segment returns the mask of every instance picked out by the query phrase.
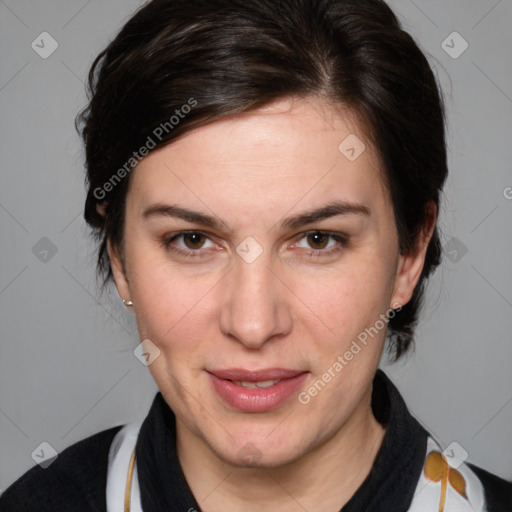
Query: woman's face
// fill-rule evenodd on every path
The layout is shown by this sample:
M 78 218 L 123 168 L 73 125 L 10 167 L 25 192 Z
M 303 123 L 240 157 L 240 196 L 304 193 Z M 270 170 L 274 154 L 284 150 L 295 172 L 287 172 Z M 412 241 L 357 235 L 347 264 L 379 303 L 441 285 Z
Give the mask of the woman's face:
M 141 340 L 147 340 L 145 350 L 157 355 L 149 369 L 163 395 L 177 416 L 179 436 L 193 438 L 228 463 L 277 466 L 299 459 L 344 429 L 362 424 L 370 413 L 371 383 L 381 355 L 391 308 L 398 308 L 409 300 L 423 264 L 423 252 L 405 257 L 399 254 L 392 204 L 382 179 L 379 161 L 364 132 L 320 100 L 282 100 L 257 111 L 209 124 L 150 154 L 135 168 L 127 197 L 124 237 L 125 274 L 116 253 L 108 247 L 120 296 L 133 301 Z

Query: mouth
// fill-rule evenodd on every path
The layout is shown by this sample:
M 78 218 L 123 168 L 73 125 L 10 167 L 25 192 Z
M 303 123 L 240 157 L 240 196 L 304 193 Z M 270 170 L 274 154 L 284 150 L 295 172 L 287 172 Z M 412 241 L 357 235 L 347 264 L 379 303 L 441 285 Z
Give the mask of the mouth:
M 224 403 L 236 410 L 246 412 L 266 412 L 277 408 L 285 403 L 300 387 L 307 376 L 308 372 L 293 369 L 273 368 L 253 371 L 239 369 L 211 370 L 207 372 L 214 390 Z
M 258 389 L 265 389 L 270 387 L 280 382 L 280 380 L 267 380 L 263 381 L 259 381 L 255 382 L 247 381 L 230 381 L 237 385 L 243 387 L 253 389 L 257 388 Z

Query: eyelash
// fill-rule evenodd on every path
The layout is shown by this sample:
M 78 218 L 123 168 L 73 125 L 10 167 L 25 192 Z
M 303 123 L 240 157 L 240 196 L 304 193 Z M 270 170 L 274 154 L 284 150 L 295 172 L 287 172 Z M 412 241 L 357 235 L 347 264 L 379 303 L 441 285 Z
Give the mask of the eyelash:
M 306 255 L 302 258 L 318 258 L 330 256 L 340 252 L 345 249 L 348 244 L 348 236 L 340 233 L 335 233 L 327 231 L 312 230 L 301 234 L 297 239 L 297 243 L 305 238 L 309 235 L 316 234 L 330 238 L 327 243 L 333 241 L 337 244 L 327 249 L 306 249 Z
M 308 249 L 305 257 L 319 258 L 332 255 L 333 254 L 341 251 L 348 245 L 348 236 L 340 233 L 335 233 L 327 231 L 313 230 L 302 233 L 298 238 L 297 236 L 295 244 L 307 237 L 309 235 L 316 234 L 329 237 L 330 240 L 337 242 L 337 245 L 328 249 Z M 162 239 L 161 244 L 166 250 L 171 251 L 181 256 L 188 257 L 202 257 L 205 252 L 200 249 L 194 250 L 181 248 L 173 245 L 173 242 L 187 235 L 201 235 L 211 240 L 209 235 L 205 232 L 192 230 L 194 231 L 183 231 L 176 233 L 169 237 Z
M 190 235 L 194 234 L 198 235 L 202 235 L 208 238 L 210 238 L 208 234 L 204 232 L 200 231 L 181 231 L 173 235 L 162 240 L 162 245 L 166 250 L 171 251 L 179 255 L 187 257 L 201 257 L 203 251 L 199 250 L 201 249 L 196 250 L 184 249 L 171 244 L 178 239 L 182 238 L 186 235 Z

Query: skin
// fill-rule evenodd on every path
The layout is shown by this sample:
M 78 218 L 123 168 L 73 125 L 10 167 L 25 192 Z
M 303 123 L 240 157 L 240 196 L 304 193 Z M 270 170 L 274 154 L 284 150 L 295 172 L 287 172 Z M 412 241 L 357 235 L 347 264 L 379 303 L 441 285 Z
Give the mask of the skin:
M 206 370 L 224 368 L 291 368 L 309 372 L 300 392 L 309 389 L 349 347 L 358 334 L 375 324 L 381 314 L 408 302 L 421 273 L 427 246 L 435 224 L 435 206 L 413 253 L 400 256 L 391 200 L 383 183 L 379 158 L 350 112 L 336 109 L 319 98 L 281 100 L 254 112 L 220 120 L 195 130 L 144 158 L 133 172 L 126 203 L 125 237 L 122 252 L 108 246 L 119 296 L 133 301 L 141 340 L 149 339 L 160 349 L 160 356 L 148 367 L 166 401 L 177 416 L 177 453 L 189 485 L 204 511 L 306 510 L 339 511 L 366 478 L 386 432 L 372 414 L 370 404 L 373 379 L 383 348 L 387 328 L 383 328 L 306 406 L 295 395 L 275 410 L 262 413 L 239 412 L 226 405 L 213 390 Z M 347 213 L 297 226 L 282 226 L 283 220 L 337 201 L 366 205 L 370 214 Z M 143 216 L 143 212 L 158 202 L 208 214 L 224 224 L 216 228 L 166 215 Z M 349 161 L 337 148 L 349 134 L 355 134 L 367 147 L 355 161 Z M 250 235 L 264 250 L 252 263 L 246 262 L 235 250 Z M 167 248 L 162 241 L 187 229 L 205 232 L 207 237 L 178 237 Z M 331 237 L 307 237 L 312 230 L 346 235 L 344 246 Z M 187 249 L 195 255 L 174 252 Z

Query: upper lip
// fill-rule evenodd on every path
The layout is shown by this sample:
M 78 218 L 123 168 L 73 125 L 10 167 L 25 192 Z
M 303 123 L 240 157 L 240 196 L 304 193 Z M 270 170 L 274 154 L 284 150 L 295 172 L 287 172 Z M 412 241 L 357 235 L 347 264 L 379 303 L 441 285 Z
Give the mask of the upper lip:
M 244 369 L 236 368 L 231 369 L 219 369 L 209 370 L 210 373 L 219 378 L 227 380 L 237 381 L 254 382 L 272 380 L 280 380 L 294 377 L 305 372 L 301 370 L 278 368 L 272 368 L 249 371 Z

